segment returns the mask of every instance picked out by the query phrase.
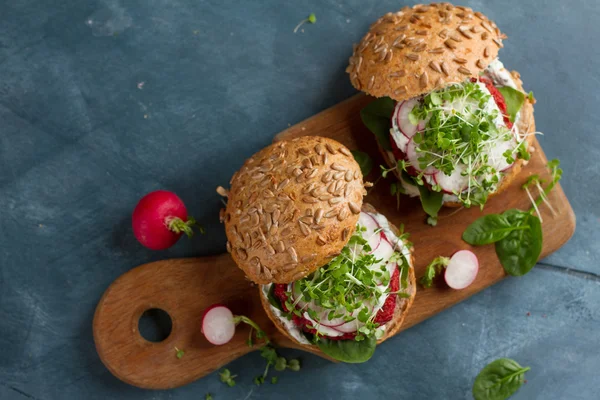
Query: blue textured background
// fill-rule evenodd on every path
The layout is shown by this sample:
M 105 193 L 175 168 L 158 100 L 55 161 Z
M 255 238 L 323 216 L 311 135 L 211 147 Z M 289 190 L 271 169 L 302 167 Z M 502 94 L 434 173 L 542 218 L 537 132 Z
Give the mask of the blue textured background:
M 507 280 L 384 343 L 370 362 L 362 365 L 335 365 L 305 353 L 301 372 L 280 374 L 280 384 L 255 387 L 251 382 L 264 366 L 257 353 L 232 363 L 229 368 L 240 375 L 236 388 L 225 387 L 214 374 L 183 388 L 164 392 L 143 391 L 120 382 L 103 367 L 95 351 L 90 328 L 94 307 L 109 283 L 135 265 L 168 257 L 206 255 L 224 252 L 225 235 L 216 215 L 220 204 L 213 188 L 226 182 L 244 159 L 269 142 L 275 133 L 354 94 L 344 70 L 352 46 L 378 16 L 405 4 L 397 1 L 324 1 L 78 0 L 21 0 L 0 4 L 0 399 L 199 399 L 211 391 L 215 399 L 352 398 L 436 399 L 469 399 L 473 378 L 487 362 L 506 355 L 532 368 L 516 399 L 597 399 L 600 386 L 600 265 L 599 161 L 600 145 L 598 104 L 600 59 L 598 48 L 600 9 L 598 1 L 464 1 L 496 21 L 509 38 L 500 55 L 507 67 L 521 72 L 527 90 L 535 91 L 537 127 L 545 134 L 540 140 L 549 158 L 560 157 L 565 171 L 563 186 L 578 216 L 578 229 L 573 239 L 525 277 Z M 174 190 L 186 201 L 189 211 L 207 226 L 208 236 L 182 241 L 167 252 L 149 252 L 137 244 L 130 231 L 130 212 L 141 195 L 158 188 Z M 292 31 L 295 25 L 313 11 L 319 20 L 295 35 Z

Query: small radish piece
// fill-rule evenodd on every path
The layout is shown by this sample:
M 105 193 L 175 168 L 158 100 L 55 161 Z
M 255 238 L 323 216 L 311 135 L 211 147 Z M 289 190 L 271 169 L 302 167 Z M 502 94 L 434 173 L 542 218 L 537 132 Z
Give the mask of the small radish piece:
M 323 324 L 313 320 L 308 314 L 306 311 L 303 315 L 304 318 L 310 322 L 313 327 L 319 331 L 322 335 L 324 335 L 332 337 L 341 336 L 342 334 L 341 332 L 333 328 L 326 326 Z
M 409 115 L 413 108 L 418 105 L 419 101 L 415 98 L 408 100 L 397 104 L 396 122 L 400 131 L 408 138 L 412 138 L 417 131 L 417 125 L 412 124 L 409 119 Z
M 414 169 L 418 171 L 422 171 L 426 175 L 431 175 L 435 174 L 439 171 L 432 166 L 427 166 L 424 171 L 421 167 L 418 159 L 419 157 L 416 150 L 416 143 L 412 138 L 407 146 L 407 150 L 406 154 L 407 160 Z
M 329 313 L 333 310 L 323 310 L 318 314 L 318 318 L 315 320 L 318 322 L 322 325 L 331 328 L 335 328 L 344 324 L 345 323 L 344 316 L 336 318 L 329 320 L 328 317 Z M 345 314 L 345 310 L 342 310 L 342 313 Z
M 187 215 L 187 211 L 185 205 L 178 196 L 171 192 L 163 190 L 159 190 L 147 194 L 139 201 L 134 210 L 132 216 L 132 225 L 135 236 L 140 243 L 146 247 L 153 250 L 162 250 L 170 247 L 177 242 L 184 232 L 190 238 L 193 234 L 192 226 L 195 226 L 195 220 Z M 199 231 L 203 232 L 201 226 Z
M 461 164 L 456 164 L 451 175 L 447 175 L 441 171 L 440 171 L 434 175 L 435 181 L 441 188 L 443 192 L 450 194 L 454 194 L 456 192 L 460 193 L 468 188 L 468 176 L 463 176 L 462 174 L 467 167 Z
M 202 332 L 206 338 L 211 344 L 218 345 L 222 345 L 228 343 L 233 337 L 235 333 L 235 326 L 236 326 L 232 312 L 226 307 L 222 305 L 216 304 L 205 310 L 202 320 Z
M 376 232 L 380 229 L 379 225 L 373 217 L 367 213 L 363 212 L 360 212 L 358 223 L 358 225 L 365 227 L 366 231 L 362 235 L 367 241 L 372 250 L 375 251 L 379 245 L 381 238 L 380 232 Z
M 459 250 L 451 258 L 446 268 L 444 277 L 447 284 L 451 288 L 460 290 L 469 286 L 475 279 L 477 275 L 479 267 L 478 259 L 474 253 L 468 250 Z

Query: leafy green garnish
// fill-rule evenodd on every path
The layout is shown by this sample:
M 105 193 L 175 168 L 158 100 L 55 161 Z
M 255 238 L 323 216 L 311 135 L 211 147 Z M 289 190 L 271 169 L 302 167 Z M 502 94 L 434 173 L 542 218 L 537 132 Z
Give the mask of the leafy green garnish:
M 530 367 L 521 367 L 516 361 L 506 358 L 502 358 L 492 362 L 482 369 L 476 378 L 472 390 L 473 396 L 475 400 L 503 400 L 507 399 L 511 396 L 523 385 L 525 372 L 529 371 Z
M 462 237 L 464 241 L 472 245 L 484 245 L 493 243 L 503 239 L 511 233 L 512 231 L 522 229 L 528 229 L 529 225 L 520 225 L 518 226 L 511 224 L 505 215 L 501 214 L 490 214 L 479 218 L 470 225 L 463 233 Z
M 278 382 L 278 378 L 279 377 L 275 376 L 271 378 L 271 384 L 276 384 Z
M 236 383 L 234 379 L 238 376 L 236 375 L 232 375 L 230 371 L 228 369 L 224 369 L 219 373 L 220 381 L 224 383 L 231 387 L 235 386 Z
M 526 274 L 534 267 L 541 254 L 542 248 L 542 232 L 540 219 L 534 215 L 516 210 L 508 210 L 512 213 L 505 214 L 510 222 L 515 228 L 504 238 L 495 244 L 496 253 L 503 267 L 508 274 L 515 276 L 521 276 Z M 527 227 L 524 229 L 518 229 L 522 227 Z
M 545 189 L 540 185 L 545 182 L 537 175 L 531 175 L 523 187 L 534 206 L 528 211 L 523 211 L 516 209 L 510 209 L 501 214 L 492 214 L 479 218 L 468 227 L 463 234 L 463 240 L 473 245 L 482 245 L 495 243 L 496 253 L 503 267 L 508 274 L 515 276 L 521 276 L 529 272 L 535 265 L 541 254 L 543 242 L 543 232 L 541 226 L 541 218 L 538 207 L 543 200 L 554 213 L 547 196 L 561 178 L 563 170 L 559 168 L 559 160 L 551 160 L 547 166 L 550 170 L 551 180 Z M 535 201 L 529 190 L 532 185 L 539 189 L 539 196 Z M 537 211 L 538 217 L 532 214 Z
M 393 113 L 395 106 L 395 101 L 388 97 L 382 97 L 373 101 L 363 108 L 360 113 L 362 121 L 367 128 L 375 135 L 380 146 L 385 150 L 392 151 L 389 134 L 390 126 L 390 119 Z
M 363 177 L 366 177 L 371 171 L 373 166 L 373 162 L 371 158 L 367 153 L 357 150 L 350 151 L 354 158 L 359 165 L 362 173 Z
M 509 116 L 510 121 L 514 123 L 516 118 L 516 114 L 518 113 L 522 106 L 525 100 L 525 94 L 518 90 L 512 88 L 508 86 L 498 87 L 499 92 L 501 93 L 504 98 L 507 108 L 507 113 Z
M 442 206 L 443 202 L 443 193 L 429 190 L 428 188 L 421 185 L 418 185 L 417 187 L 420 193 L 420 199 L 423 209 L 433 220 L 432 222 L 437 220 L 438 213 Z M 435 223 L 432 224 L 435 226 Z
M 463 240 L 473 245 L 482 245 L 495 243 L 496 253 L 503 267 L 508 274 L 515 276 L 521 276 L 530 271 L 536 263 L 541 253 L 542 247 L 542 233 L 540 219 L 529 212 L 514 209 L 510 209 L 501 214 L 492 214 L 479 218 L 468 227 L 463 234 Z
M 205 400 L 213 400 L 212 394 L 210 393 L 206 393 L 205 396 Z
M 350 340 L 331 340 L 324 338 L 320 339 L 317 344 L 320 350 L 329 356 L 337 360 L 348 363 L 360 363 L 368 361 L 374 353 L 376 347 L 377 339 L 374 337 L 366 337 L 365 339 L 360 341 Z
M 429 288 L 433 285 L 433 281 L 437 274 L 446 268 L 450 260 L 451 259 L 447 257 L 439 256 L 434 259 L 426 268 L 425 274 L 420 278 L 419 282 L 424 288 Z

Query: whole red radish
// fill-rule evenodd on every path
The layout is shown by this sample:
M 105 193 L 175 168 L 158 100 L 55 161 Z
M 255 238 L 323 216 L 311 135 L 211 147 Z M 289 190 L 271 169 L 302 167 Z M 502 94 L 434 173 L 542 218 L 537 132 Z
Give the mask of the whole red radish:
M 181 199 L 175 194 L 171 192 L 163 190 L 159 190 L 147 194 L 137 204 L 133 212 L 132 219 L 132 225 L 135 236 L 141 244 L 150 249 L 155 250 L 162 250 L 170 247 L 177 242 L 184 232 L 190 238 L 193 234 L 192 228 L 195 224 L 195 220 L 187 215 L 187 210 Z M 201 226 L 199 230 L 203 233 Z

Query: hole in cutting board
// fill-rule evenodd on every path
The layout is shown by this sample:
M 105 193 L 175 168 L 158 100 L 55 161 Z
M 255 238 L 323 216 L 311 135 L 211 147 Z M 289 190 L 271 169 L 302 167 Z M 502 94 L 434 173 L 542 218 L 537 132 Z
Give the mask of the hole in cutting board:
M 138 323 L 138 330 L 143 338 L 151 342 L 161 342 L 168 338 L 172 329 L 172 322 L 171 318 L 167 312 L 161 309 L 154 308 L 145 311 L 141 316 Z

